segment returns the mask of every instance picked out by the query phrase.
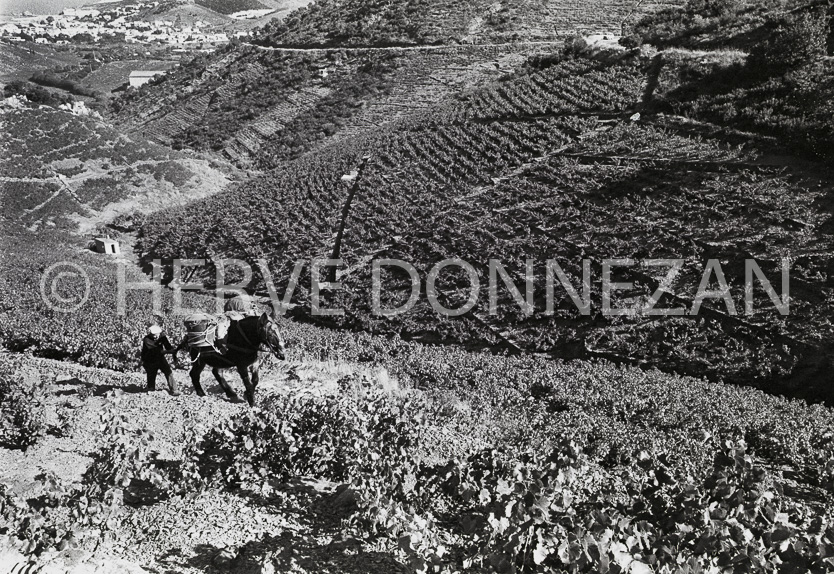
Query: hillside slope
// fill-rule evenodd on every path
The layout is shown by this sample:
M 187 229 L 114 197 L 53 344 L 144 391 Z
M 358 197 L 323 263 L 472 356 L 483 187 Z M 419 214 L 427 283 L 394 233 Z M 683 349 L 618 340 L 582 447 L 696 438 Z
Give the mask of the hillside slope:
M 144 215 L 166 206 L 179 205 L 221 191 L 236 173 L 232 167 L 192 153 L 177 152 L 137 138 L 128 137 L 76 106 L 73 111 L 45 106 L 32 106 L 13 98 L 0 106 L 0 124 L 5 135 L 0 144 L 0 239 L 2 254 L 0 261 L 0 342 L 6 349 L 35 352 L 53 358 L 71 358 L 82 363 L 113 366 L 129 364 L 135 361 L 132 345 L 153 313 L 147 299 L 137 292 L 127 296 L 127 309 L 143 316 L 128 319 L 117 314 L 117 263 L 126 264 L 125 279 L 130 281 L 146 279 L 134 266 L 131 232 Z M 121 242 L 122 255 L 115 257 L 91 252 L 92 238 L 105 235 Z M 79 312 L 68 311 L 80 303 Z
M 558 49 L 565 37 L 578 31 L 604 32 L 613 29 L 618 33 L 624 19 L 630 21 L 668 4 L 613 0 L 580 7 L 561 2 L 489 3 L 467 0 L 451 5 L 429 2 L 385 4 L 319 2 L 297 10 L 281 21 L 264 26 L 249 43 L 234 43 L 210 55 L 198 58 L 137 91 L 131 90 L 114 104 L 115 122 L 129 130 L 169 146 L 219 151 L 239 164 L 271 167 L 281 160 L 298 156 L 336 134 L 353 135 L 365 127 L 376 128 L 412 111 L 431 106 L 456 93 L 515 69 L 524 58 Z M 424 47 L 416 51 L 383 48 L 391 46 Z M 407 31 L 409 39 L 392 40 Z M 357 45 L 371 48 L 356 51 Z M 336 39 L 327 35 L 339 31 Z M 355 49 L 341 51 L 338 46 Z
M 477 558 L 492 572 L 476 536 L 461 525 L 506 507 L 507 484 L 517 484 L 517 506 L 535 489 L 540 466 L 562 471 L 558 495 L 545 488 L 536 500 L 560 499 L 547 505 L 554 521 L 539 526 L 545 534 L 574 519 L 579 524 L 613 514 L 629 525 L 640 518 L 648 550 L 633 549 L 634 559 L 649 563 L 660 540 L 677 535 L 683 523 L 697 538 L 708 534 L 729 544 L 734 534 L 716 527 L 737 496 L 759 500 L 762 511 L 740 514 L 738 521 L 763 548 L 747 550 L 756 557 L 807 571 L 826 557 L 834 544 L 829 521 L 833 411 L 765 395 L 761 392 L 610 365 L 499 357 L 340 334 L 288 324 L 291 361 L 265 369 L 256 409 L 221 399 L 218 387 L 206 385 L 207 397 L 196 396 L 182 371 L 174 372 L 185 393 L 177 397 L 145 390 L 142 373 L 121 373 L 32 358 L 0 356 L 0 377 L 30 391 L 27 404 L 3 402 L 3 414 L 16 413 L 29 423 L 28 449 L 0 447 L 0 564 L 9 569 L 48 562 L 65 571 L 107 561 L 120 568 L 95 572 L 168 572 L 174 574 L 277 571 L 312 572 L 413 572 L 408 565 L 436 554 L 433 548 L 409 548 L 402 537 L 432 536 L 447 540 L 435 561 L 452 569 Z M 713 549 L 689 544 L 669 550 L 669 562 L 710 563 Z M 664 495 L 691 501 L 669 527 Z M 553 549 L 546 564 L 528 567 L 543 572 L 568 565 L 570 558 Z M 326 351 L 336 361 L 318 362 L 303 353 Z M 502 551 L 511 557 L 524 552 L 509 542 Z M 5 441 L 18 429 L 4 424 L 0 436 Z M 776 508 L 790 527 L 769 520 Z M 631 529 L 612 534 L 626 543 Z M 378 532 L 376 523 L 388 523 L 393 530 Z M 430 522 L 441 511 L 447 519 Z
M 347 187 L 338 182 L 367 152 L 373 156 L 364 183 L 351 209 L 341 255 L 346 262 L 345 292 L 331 303 L 348 311 L 345 318 L 315 318 L 329 324 L 449 342 L 558 354 L 565 357 L 604 357 L 823 399 L 828 391 L 820 378 L 829 364 L 817 344 L 834 336 L 829 327 L 832 299 L 827 282 L 831 180 L 822 165 L 810 171 L 783 159 L 769 159 L 766 139 L 757 150 L 753 139 L 650 116 L 642 124 L 627 119 L 644 105 L 652 65 L 637 58 L 611 65 L 581 58 L 542 65 L 471 93 L 466 99 L 410 115 L 386 129 L 338 140 L 231 193 L 185 209 L 157 213 L 143 226 L 142 248 L 155 257 L 172 258 L 182 251 L 269 260 L 276 285 L 285 285 L 296 260 L 329 255 Z M 522 283 L 524 258 L 537 260 L 534 312 L 527 318 L 499 286 L 500 313 L 490 314 L 484 291 L 475 309 L 455 319 L 440 319 L 423 298 L 409 313 L 387 320 L 370 314 L 371 259 L 388 257 L 403 259 L 416 266 L 423 288 L 431 266 L 448 257 L 460 257 L 474 265 L 484 290 L 489 280 L 488 258 L 501 258 L 517 285 Z M 692 307 L 708 259 L 721 260 L 735 299 L 731 310 L 723 300 L 707 300 L 702 318 L 601 317 L 600 266 L 605 258 L 666 258 L 684 259 L 684 270 L 672 286 L 678 298 L 660 305 Z M 790 317 L 781 316 L 761 289 L 754 289 L 756 314 L 744 316 L 744 258 L 754 258 L 777 286 L 782 255 L 791 254 L 792 302 Z M 577 286 L 585 257 L 592 263 L 591 318 L 581 316 L 565 292 L 558 291 L 555 314 L 546 308 L 543 264 L 554 256 Z M 636 287 L 614 296 L 614 307 L 642 307 L 664 273 L 645 268 L 625 271 Z M 450 308 L 467 300 L 466 278 L 453 274 L 437 283 Z M 384 299 L 393 307 L 409 298 L 394 274 Z M 294 299 L 309 312 L 306 274 Z M 739 136 L 749 144 L 738 148 Z
M 462 91 L 498 77 L 522 63 L 528 57 L 554 46 L 520 44 L 502 46 L 440 47 L 417 50 L 359 50 L 347 52 L 336 50 L 279 50 L 247 45 L 218 52 L 214 57 L 196 60 L 164 77 L 153 86 L 129 93 L 116 103 L 116 121 L 132 132 L 175 147 L 217 151 L 239 164 L 271 168 L 286 159 L 293 158 L 334 139 L 378 129 L 411 112 L 429 108 Z
M 826 11 L 774 1 L 763 12 L 748 2 L 696 0 L 639 23 L 625 43 L 641 44 L 656 22 L 656 46 L 588 57 L 575 42 L 557 54 L 530 44 L 317 50 L 235 45 L 198 60 L 122 100 L 119 129 L 53 109 L 10 107 L 0 118 L 11 137 L 1 141 L 0 344 L 15 353 L 0 352 L 0 570 L 32 570 L 43 564 L 145 574 L 304 572 L 710 572 L 714 571 L 829 572 L 834 558 L 834 414 L 832 389 L 834 322 L 834 176 L 829 160 L 832 140 Z M 255 408 L 224 399 L 213 383 L 198 397 L 181 369 L 173 374 L 184 393 L 147 392 L 137 365 L 140 340 L 151 320 L 164 325 L 172 342 L 182 338 L 182 306 L 215 314 L 215 260 L 240 258 L 254 266 L 258 312 L 284 295 L 297 262 L 304 263 L 288 317 L 277 319 L 287 343 L 287 361 L 265 360 Z M 412 2 L 366 17 L 359 2 L 324 0 L 273 34 L 272 43 L 289 42 L 296 31 L 305 41 L 398 43 L 430 40 L 437 31 Z M 130 283 L 149 281 L 153 260 L 161 259 L 168 280 L 173 258 L 209 259 L 192 277 L 208 290 L 175 300 L 172 289 L 160 288 L 160 310 L 146 288 L 127 294 L 125 314 L 117 312 L 120 268 Z M 228 178 L 213 159 L 147 142 L 140 131 L 163 142 L 219 152 L 265 171 L 202 198 Z M 344 315 L 317 314 L 309 259 L 330 257 L 339 241 L 343 266 L 317 303 Z M 91 253 L 77 236 L 79 225 L 108 223 L 98 230 L 119 235 L 125 253 L 114 259 Z M 455 33 L 471 15 L 453 1 L 427 14 Z M 381 280 L 380 304 L 391 309 L 418 295 L 409 312 L 387 316 L 374 313 L 374 279 Z M 371 261 L 385 258 L 410 263 L 416 278 L 390 267 L 374 278 Z M 776 290 L 772 299 L 758 280 L 745 292 L 752 258 Z M 466 32 L 491 38 L 505 30 L 481 21 Z M 358 17 L 340 30 L 332 21 L 340 4 Z M 643 313 L 656 291 L 658 308 L 682 311 L 668 316 Z M 432 273 L 444 259 L 472 267 Z M 521 21 L 530 2 L 506 9 Z M 607 261 L 613 267 L 611 292 L 603 287 Z M 790 275 L 790 297 L 781 279 L 783 260 Z M 464 311 L 444 317 L 436 305 Z M 503 282 L 491 259 L 506 266 Z
M 375 68 L 379 88 L 371 100 L 365 92 L 351 100 L 335 86 L 308 109 L 256 143 L 259 166 L 277 169 L 226 196 L 153 216 L 143 229 L 142 249 L 168 259 L 183 251 L 268 260 L 278 285 L 285 284 L 296 260 L 330 255 L 348 189 L 338 181 L 366 154 L 372 155 L 365 178 L 349 213 L 342 249 L 345 291 L 333 301 L 347 310 L 344 318 L 312 318 L 328 324 L 442 341 L 570 357 L 601 357 L 758 386 L 809 398 L 831 398 L 826 376 L 832 357 L 826 350 L 831 338 L 831 171 L 817 160 L 831 156 L 834 129 L 825 96 L 831 89 L 826 39 L 831 29 L 826 8 L 799 2 L 759 6 L 728 0 L 717 5 L 692 2 L 645 16 L 624 43 L 654 42 L 664 50 L 649 46 L 605 58 L 534 56 L 515 72 L 462 89 L 459 83 L 435 100 L 395 94 L 398 74 L 409 67 L 392 57 L 390 68 Z M 484 290 L 477 305 L 459 318 L 441 320 L 424 299 L 408 314 L 386 319 L 370 314 L 371 260 L 384 257 L 402 258 L 416 266 L 424 296 L 430 267 L 449 256 L 469 260 L 485 291 L 489 278 L 488 259 L 500 258 L 519 285 L 526 257 L 538 261 L 532 314 L 524 314 L 499 285 L 499 312 L 490 310 Z M 603 317 L 600 283 L 602 261 L 613 258 L 644 259 L 673 258 L 685 262 L 662 306 L 693 311 L 692 317 Z M 590 261 L 592 277 L 590 317 L 582 316 L 565 292 L 547 309 L 543 261 L 554 257 L 577 286 L 583 258 Z M 779 295 L 784 260 L 790 279 L 790 315 L 782 316 L 758 284 L 753 285 L 753 310 L 745 304 L 746 260 L 756 261 Z M 664 274 L 645 267 L 622 272 L 633 286 L 614 295 L 614 306 L 642 309 Z M 721 265 L 733 298 L 696 300 L 717 279 L 703 274 L 713 260 Z M 466 275 L 452 274 L 438 283 L 449 303 L 466 302 Z M 369 102 L 396 103 L 402 97 L 402 112 L 386 114 L 375 127 Z M 329 5 L 322 3 L 286 22 L 287 30 L 296 29 Z M 303 286 L 295 294 L 299 314 L 310 315 L 308 294 Z M 386 294 L 390 304 L 407 300 L 407 281 Z M 350 109 L 347 120 L 335 113 L 341 103 Z M 278 45 L 278 30 L 266 31 Z M 702 45 L 719 50 L 693 50 Z
M 69 51 L 56 51 L 53 46 L 33 44 L 23 47 L 10 42 L 0 42 L 0 83 L 8 84 L 16 80 L 26 81 L 35 73 L 51 69 L 59 65 L 69 66 L 76 65 L 81 61 L 78 55 Z
M 6 136 L 2 144 L 3 158 L 0 162 L 0 194 L 5 206 L 3 216 L 33 231 L 48 225 L 86 233 L 121 212 L 149 212 L 166 205 L 185 202 L 219 191 L 230 181 L 218 168 L 218 164 L 192 154 L 172 151 L 159 145 L 125 136 L 104 123 L 81 104 L 63 109 L 25 104 L 18 108 L 11 103 L 0 110 L 0 121 Z
M 394 3 L 377 0 L 370 2 L 359 0 L 320 0 L 304 9 L 294 13 L 282 22 L 268 25 L 260 41 L 273 45 L 292 46 L 348 46 L 480 43 L 553 40 L 571 33 L 619 33 L 643 14 L 682 3 L 674 1 L 596 0 L 591 2 L 524 0 L 513 2 L 497 2 L 490 0 L 456 0 L 445 2 L 433 0 L 412 0 Z
M 651 108 L 656 111 L 679 114 L 778 138 L 784 151 L 830 161 L 834 155 L 834 110 L 831 103 L 834 98 L 834 59 L 834 9 L 830 2 L 806 1 L 748 3 L 729 0 L 712 6 L 692 2 L 684 7 L 645 17 L 635 28 L 635 34 L 627 40 L 633 44 L 648 42 L 666 49 L 655 57 L 653 72 Z

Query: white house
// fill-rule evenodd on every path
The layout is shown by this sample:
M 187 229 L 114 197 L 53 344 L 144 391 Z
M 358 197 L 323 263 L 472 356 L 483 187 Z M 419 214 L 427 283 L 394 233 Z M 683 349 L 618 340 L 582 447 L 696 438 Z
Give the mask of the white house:
M 112 239 L 105 237 L 95 238 L 95 247 L 97 252 L 102 253 L 114 255 L 120 254 L 120 247 L 118 242 Z
M 129 76 L 129 85 L 132 87 L 138 87 L 150 81 L 154 77 L 165 73 L 165 70 L 153 70 L 149 71 L 132 71 Z

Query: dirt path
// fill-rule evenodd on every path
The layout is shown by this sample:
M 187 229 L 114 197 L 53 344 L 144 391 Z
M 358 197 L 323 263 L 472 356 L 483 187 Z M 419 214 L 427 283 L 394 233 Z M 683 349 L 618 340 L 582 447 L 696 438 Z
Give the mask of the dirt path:
M 300 478 L 289 484 L 276 484 L 272 494 L 212 489 L 159 501 L 125 501 L 114 537 L 91 554 L 88 550 L 80 560 L 79 572 L 112 572 L 94 567 L 97 562 L 119 563 L 115 572 L 186 574 L 225 572 L 396 572 L 403 571 L 390 555 L 362 550 L 358 542 L 344 537 L 341 519 L 346 515 L 336 491 L 338 484 Z M 47 413 L 48 435 L 27 451 L 0 449 L 0 481 L 25 498 L 38 495 L 37 476 L 52 472 L 65 483 L 79 483 L 100 443 L 100 412 L 106 407 L 108 393 L 118 388 L 123 392 L 117 408 L 126 415 L 131 427 L 149 429 L 154 435 L 153 447 L 163 460 L 178 461 L 190 430 L 200 433 L 250 407 L 228 401 L 208 371 L 201 378 L 207 397 L 197 397 L 184 370 L 173 371 L 184 394 L 174 398 L 164 391 L 147 392 L 144 373 L 121 373 L 43 359 L 27 359 L 27 366 L 35 368 L 48 383 Z M 338 390 L 337 380 L 363 367 L 321 362 L 317 363 L 271 364 L 264 372 L 258 391 L 259 399 L 278 393 L 329 393 Z M 5 554 L 0 543 L 0 571 L 8 571 L 12 554 Z M 230 375 L 231 386 L 242 392 L 241 381 Z
M 534 41 L 516 42 L 450 45 L 446 44 L 438 45 L 390 46 L 382 47 L 378 46 L 358 47 L 312 47 L 308 48 L 298 47 L 294 48 L 288 47 L 273 47 L 243 42 L 247 46 L 268 51 L 314 53 L 345 52 L 390 52 L 413 51 L 458 51 L 472 49 L 535 46 L 563 46 L 565 41 L 560 40 L 556 41 Z

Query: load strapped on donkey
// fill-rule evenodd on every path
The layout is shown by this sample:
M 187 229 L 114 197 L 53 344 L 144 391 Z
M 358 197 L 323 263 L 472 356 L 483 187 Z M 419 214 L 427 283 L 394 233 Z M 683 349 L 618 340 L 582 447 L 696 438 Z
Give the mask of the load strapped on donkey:
M 255 389 L 259 380 L 260 352 L 262 345 L 280 360 L 285 359 L 285 345 L 276 322 L 269 314 L 254 315 L 249 312 L 252 306 L 237 298 L 227 302 L 226 311 L 220 320 L 206 313 L 197 313 L 187 316 L 184 322 L 186 334 L 176 351 L 188 346 L 192 365 L 189 373 L 194 387 L 199 396 L 205 395 L 200 382 L 200 374 L 206 365 L 212 367 L 212 373 L 228 397 L 235 401 L 239 400 L 221 373 L 221 369 L 236 368 L 246 388 L 245 397 L 250 406 L 254 405 Z
M 186 330 L 185 339 L 185 343 L 190 350 L 195 349 L 212 349 L 219 352 L 215 344 L 217 340 L 218 319 L 215 317 L 206 313 L 196 313 L 186 316 L 184 324 Z

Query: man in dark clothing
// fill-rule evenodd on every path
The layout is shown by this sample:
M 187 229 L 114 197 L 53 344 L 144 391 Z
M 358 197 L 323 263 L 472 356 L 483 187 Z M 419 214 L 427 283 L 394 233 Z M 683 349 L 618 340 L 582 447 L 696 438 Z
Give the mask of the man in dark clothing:
M 177 396 L 181 394 L 178 390 L 173 375 L 172 370 L 164 355 L 174 353 L 173 347 L 167 338 L 162 332 L 162 328 L 158 325 L 152 325 L 143 339 L 143 344 L 141 354 L 141 360 L 147 375 L 147 388 L 152 391 L 156 389 L 156 377 L 160 370 L 167 378 L 170 395 Z

